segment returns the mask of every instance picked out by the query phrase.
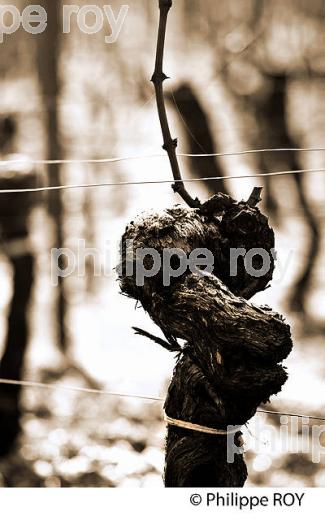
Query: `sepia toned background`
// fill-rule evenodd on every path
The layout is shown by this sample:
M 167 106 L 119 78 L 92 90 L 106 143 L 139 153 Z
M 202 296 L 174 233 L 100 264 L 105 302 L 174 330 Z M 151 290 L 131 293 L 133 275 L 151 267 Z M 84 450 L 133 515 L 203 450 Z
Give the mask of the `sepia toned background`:
M 190 183 L 190 193 L 203 199 L 221 190 L 239 199 L 246 199 L 255 185 L 264 185 L 263 206 L 275 229 L 278 263 L 272 287 L 253 299 L 284 313 L 292 327 L 295 349 L 287 361 L 289 379 L 282 392 L 267 406 L 271 410 L 325 417 L 325 344 L 324 226 L 325 172 L 255 178 L 250 175 L 288 170 L 325 169 L 325 115 L 325 3 L 321 0 L 175 0 L 168 24 L 165 71 L 171 78 L 166 84 L 166 95 L 173 134 L 179 138 L 179 152 L 195 154 L 226 153 L 266 148 L 313 148 L 317 151 L 268 152 L 217 157 L 179 158 L 184 178 L 245 176 L 241 178 Z M 0 164 L 0 189 L 20 187 L 31 178 L 34 187 L 95 183 L 170 180 L 171 174 L 167 158 L 160 156 L 162 140 L 150 78 L 153 71 L 158 18 L 157 0 L 130 0 L 128 13 L 116 43 L 104 43 L 110 32 L 107 22 L 98 34 L 84 35 L 73 22 L 71 34 L 62 34 L 61 2 L 39 1 L 48 11 L 48 30 L 42 35 L 29 35 L 22 29 L 5 37 L 0 47 L 0 120 L 14 120 L 18 131 L 10 142 L 0 146 L 2 162 L 17 154 L 24 160 L 14 165 Z M 20 379 L 51 384 L 107 390 L 116 393 L 164 397 L 174 363 L 173 356 L 133 333 L 132 325 L 157 332 L 142 309 L 120 294 L 114 268 L 95 277 L 93 256 L 87 257 L 85 276 L 74 273 L 54 288 L 51 278 L 51 247 L 67 247 L 76 253 L 79 240 L 100 252 L 103 270 L 108 249 L 112 259 L 125 225 L 144 209 L 167 207 L 179 201 L 168 183 L 86 188 L 30 194 L 0 194 L 0 357 L 7 344 L 13 293 L 13 276 L 17 254 L 7 244 L 16 239 L 14 222 L 29 232 L 28 255 L 35 259 L 32 296 L 25 308 L 30 335 Z M 21 395 L 0 384 L 0 486 L 70 486 L 137 487 L 162 486 L 165 427 L 161 402 L 44 388 L 23 388 Z M 250 486 L 325 486 L 325 457 L 318 463 L 312 462 L 311 446 L 301 454 L 280 443 L 256 442 L 266 422 L 279 429 L 279 419 L 260 415 L 243 434 L 254 447 L 246 453 Z M 19 403 L 21 431 L 14 445 L 4 449 L 10 402 Z M 75 159 L 73 164 L 35 165 L 30 160 Z M 17 321 L 9 347 L 14 356 L 20 339 Z M 117 157 L 130 159 L 112 163 L 86 163 L 81 161 Z M 123 2 L 109 1 L 116 15 Z M 11 3 L 21 10 L 29 3 L 16 0 Z M 17 289 L 18 301 L 25 288 L 18 283 Z M 296 429 L 289 436 L 301 435 L 301 423 Z M 9 376 L 0 365 L 0 377 Z M 25 320 L 18 307 L 18 319 Z M 98 7 L 109 3 L 97 0 Z

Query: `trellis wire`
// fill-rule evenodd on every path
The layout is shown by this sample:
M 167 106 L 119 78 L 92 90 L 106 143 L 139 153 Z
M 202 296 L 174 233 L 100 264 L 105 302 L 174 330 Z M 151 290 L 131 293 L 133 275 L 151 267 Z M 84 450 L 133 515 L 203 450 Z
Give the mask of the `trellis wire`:
M 94 389 L 63 385 L 59 385 L 30 381 L 23 381 L 0 378 L 0 384 L 25 387 L 56 390 L 71 391 L 95 395 L 111 396 L 116 397 L 141 399 L 150 401 L 161 402 L 165 400 L 162 397 L 146 396 L 135 394 L 113 392 L 105 390 Z M 295 417 L 308 419 L 321 421 L 325 421 L 325 417 L 311 415 L 307 415 L 288 412 L 272 411 L 258 409 L 257 412 L 260 413 L 270 415 Z
M 291 170 L 263 173 L 240 175 L 234 175 L 210 177 L 192 178 L 190 179 L 170 180 L 163 179 L 159 180 L 137 181 L 107 182 L 96 183 L 74 184 L 68 185 L 50 186 L 35 188 L 9 189 L 4 189 L 0 190 L 0 194 L 28 193 L 45 192 L 63 190 L 82 188 L 109 187 L 128 186 L 151 185 L 186 183 L 203 181 L 240 179 L 281 176 L 308 173 L 320 173 L 325 171 L 325 167 L 320 168 L 310 169 Z
M 21 158 L 4 160 L 0 160 L 0 166 L 7 166 L 29 162 L 29 164 L 36 165 L 47 165 L 60 164 L 64 165 L 71 164 L 103 164 L 142 159 L 167 158 L 166 154 L 161 153 L 152 154 L 140 156 L 131 156 L 95 159 L 46 159 L 48 160 L 37 159 Z M 262 153 L 300 152 L 306 153 L 309 152 L 320 152 L 325 151 L 325 147 L 312 147 L 300 148 L 271 148 L 253 149 L 231 152 L 205 153 L 198 154 L 182 153 L 181 152 L 177 153 L 178 157 L 198 158 L 211 157 L 217 157 L 238 156 Z
M 147 396 L 132 394 L 124 394 L 97 389 L 77 387 L 78 386 L 55 385 L 51 384 L 32 381 L 27 381 L 15 380 L 0 378 L 0 384 L 4 384 L 13 386 L 32 387 L 36 388 L 58 390 L 79 392 L 81 393 L 102 395 L 119 397 L 134 398 L 153 401 L 163 401 L 163 398 L 157 397 Z

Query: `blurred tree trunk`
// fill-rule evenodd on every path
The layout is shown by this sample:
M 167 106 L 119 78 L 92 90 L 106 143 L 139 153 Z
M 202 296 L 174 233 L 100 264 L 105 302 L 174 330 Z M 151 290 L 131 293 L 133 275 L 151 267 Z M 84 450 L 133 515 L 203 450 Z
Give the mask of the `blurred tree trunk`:
M 185 127 L 185 132 L 188 142 L 189 153 L 194 154 L 207 154 L 216 153 L 215 141 L 209 123 L 208 117 L 200 103 L 193 89 L 189 85 L 185 84 L 179 87 L 169 98 L 171 102 L 174 100 L 176 105 L 176 109 L 181 121 Z M 223 177 L 223 172 L 216 157 L 207 157 L 203 158 L 197 157 L 190 157 L 191 168 L 194 176 L 203 178 L 210 177 Z M 211 195 L 219 192 L 228 193 L 223 179 L 206 181 L 204 182 Z
M 297 144 L 292 138 L 288 129 L 286 114 L 286 100 L 288 79 L 286 75 L 271 75 L 267 77 L 272 82 L 272 93 L 266 102 L 258 106 L 257 117 L 263 147 L 272 148 L 296 148 Z M 307 249 L 306 261 L 296 282 L 289 300 L 290 308 L 295 311 L 305 313 L 305 300 L 309 290 L 314 268 L 320 248 L 320 233 L 318 223 L 304 190 L 302 174 L 294 174 L 292 178 L 296 188 L 300 208 L 303 212 L 308 230 L 309 243 Z M 283 170 L 300 170 L 301 166 L 297 152 L 293 151 L 270 153 L 261 154 L 260 165 L 262 171 Z M 273 194 L 273 179 L 269 178 L 268 187 L 268 203 L 270 212 L 277 210 L 277 202 Z
M 28 307 L 30 299 L 33 281 L 33 271 L 34 259 L 32 254 L 25 253 L 24 255 L 10 258 L 10 262 L 13 270 L 13 293 L 8 320 L 8 330 L 5 345 L 5 350 L 0 365 L 0 377 L 6 379 L 21 380 L 23 367 L 28 341 Z M 19 419 L 20 421 L 20 408 L 19 403 L 21 391 L 21 387 L 16 386 L 1 385 L 0 402 L 0 456 L 7 454 L 11 449 L 20 430 Z
M 60 29 L 61 25 L 60 12 L 61 1 L 42 0 L 41 4 L 46 9 L 48 16 L 48 24 L 47 29 L 43 34 L 38 36 L 38 61 L 39 77 L 47 115 L 45 123 L 47 157 L 51 159 L 62 159 L 63 153 L 60 139 L 59 118 L 59 111 L 58 104 L 60 96 L 59 62 L 60 54 Z M 49 193 L 48 203 L 50 215 L 52 216 L 55 228 L 55 242 L 54 247 L 61 248 L 64 246 L 64 210 L 60 191 L 53 191 Z M 66 301 L 64 287 L 64 280 L 60 276 L 59 281 L 57 299 L 57 313 L 58 335 L 59 347 L 65 352 L 67 348 L 67 340 L 65 323 L 66 309 Z M 48 166 L 49 184 L 53 186 L 61 185 L 60 165 L 54 164 Z M 63 264 L 60 267 L 64 268 Z
M 271 88 L 271 94 L 261 101 L 253 98 L 253 110 L 255 113 L 258 130 L 258 137 L 257 141 L 253 146 L 259 149 L 262 148 L 285 147 L 282 141 L 283 138 L 287 139 L 286 132 L 284 100 L 277 91 L 278 88 L 283 89 L 284 85 L 278 85 L 274 78 L 269 77 Z M 274 222 L 279 223 L 279 205 L 274 192 L 274 178 L 265 176 L 264 181 L 265 185 L 264 202 L 267 213 L 272 216 Z M 277 154 L 271 152 L 269 153 L 263 153 L 259 154 L 258 159 L 259 170 L 263 173 L 269 172 L 275 169 L 279 163 Z M 276 125 L 280 123 L 279 131 Z M 277 133 L 281 131 L 281 136 Z
M 29 239 L 29 214 L 38 201 L 34 193 L 7 194 L 3 199 L 0 208 L 0 246 L 2 251 L 6 256 L 12 269 L 12 297 L 9 307 L 8 323 L 3 355 L 0 361 L 0 379 L 21 380 L 28 343 L 28 313 L 34 277 L 34 257 Z M 13 446 L 20 429 L 20 403 L 21 387 L 1 384 L 0 389 L 0 456 L 7 454 Z M 0 189 L 30 189 L 36 187 L 37 179 L 37 173 L 33 170 L 21 172 L 13 170 L 0 179 Z M 14 133 L 8 142 L 13 146 Z

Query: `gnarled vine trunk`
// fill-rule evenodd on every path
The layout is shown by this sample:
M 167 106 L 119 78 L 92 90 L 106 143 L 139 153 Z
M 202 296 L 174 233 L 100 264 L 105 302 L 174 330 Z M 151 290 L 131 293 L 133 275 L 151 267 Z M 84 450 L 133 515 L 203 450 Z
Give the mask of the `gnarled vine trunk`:
M 257 407 L 279 391 L 286 380 L 287 374 L 280 362 L 290 354 L 292 345 L 289 327 L 281 316 L 267 307 L 258 307 L 246 301 L 256 293 L 266 288 L 272 277 L 274 266 L 274 234 L 267 220 L 254 205 L 253 197 L 249 202 L 237 202 L 226 195 L 218 194 L 197 209 L 187 209 L 179 206 L 160 212 L 154 212 L 141 215 L 128 226 L 122 240 L 122 256 L 119 273 L 122 292 L 139 301 L 165 335 L 167 342 L 156 338 L 156 342 L 179 354 L 164 409 L 169 419 L 212 428 L 226 432 L 229 425 L 237 426 L 231 440 L 236 448 L 240 446 L 240 426 L 246 423 L 256 412 Z M 165 485 L 169 487 L 202 486 L 242 486 L 248 476 L 242 453 L 235 452 L 233 462 L 228 462 L 227 451 L 231 438 L 227 435 L 214 435 L 169 424 L 166 447 Z M 205 247 L 213 254 L 213 267 L 210 272 L 189 268 L 179 274 L 179 261 L 170 255 L 170 267 L 175 276 L 166 285 L 164 255 L 167 250 L 182 251 L 187 257 L 197 250 L 200 255 Z M 146 276 L 140 285 L 138 279 L 139 261 L 148 272 L 153 266 L 153 258 L 142 252 L 155 250 L 162 261 L 161 268 L 152 276 Z M 251 256 L 251 266 L 245 260 L 246 256 L 237 257 L 237 274 L 233 273 L 232 254 L 240 249 L 248 253 L 253 249 L 256 254 Z M 153 339 L 151 335 L 138 329 L 138 333 Z M 269 259 L 264 268 L 265 253 Z

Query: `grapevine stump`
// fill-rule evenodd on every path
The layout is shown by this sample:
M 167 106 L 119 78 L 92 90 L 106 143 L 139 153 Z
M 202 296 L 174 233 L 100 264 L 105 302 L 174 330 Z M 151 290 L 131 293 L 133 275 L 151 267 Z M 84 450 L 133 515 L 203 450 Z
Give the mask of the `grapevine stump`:
M 258 406 L 280 391 L 287 378 L 286 370 L 281 364 L 291 351 L 292 345 L 290 330 L 283 317 L 266 306 L 257 306 L 248 301 L 254 294 L 267 288 L 274 270 L 274 234 L 266 218 L 256 206 L 259 200 L 260 189 L 255 189 L 247 202 L 237 202 L 227 195 L 217 194 L 198 208 L 185 208 L 178 205 L 160 212 L 143 213 L 130 223 L 122 237 L 122 255 L 119 270 L 120 285 L 124 294 L 138 301 L 163 333 L 166 340 L 157 338 L 139 329 L 135 331 L 155 341 L 169 350 L 177 353 L 177 361 L 165 404 L 167 418 L 224 431 L 231 425 L 238 426 L 238 430 L 233 436 L 233 442 L 238 448 L 241 444 L 240 425 L 244 425 L 256 412 Z M 247 477 L 247 469 L 240 449 L 236 450 L 233 462 L 228 462 L 227 451 L 228 435 L 214 435 L 169 424 L 166 443 L 165 487 L 216 487 L 243 486 Z M 165 285 L 163 267 L 153 276 L 144 278 L 143 284 L 139 285 L 136 274 L 140 257 L 145 269 L 150 270 L 153 260 L 148 254 L 145 258 L 138 253 L 148 248 L 155 250 L 163 260 L 164 250 L 182 250 L 187 256 L 197 249 L 207 248 L 213 255 L 214 263 L 212 272 L 186 270 L 182 275 L 172 278 L 169 286 Z M 244 249 L 247 253 L 252 250 L 267 252 L 270 266 L 262 273 L 263 259 L 259 253 L 252 257 L 252 270 L 246 269 L 245 256 L 237 257 L 237 274 L 231 273 L 231 252 Z M 176 271 L 179 266 L 176 256 L 171 259 L 171 267 Z

